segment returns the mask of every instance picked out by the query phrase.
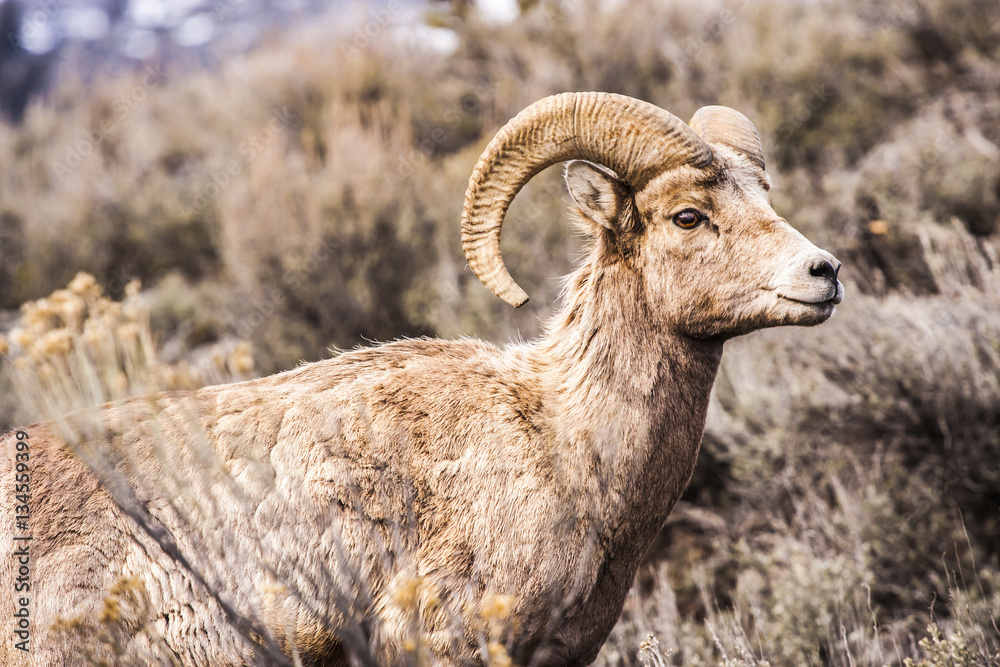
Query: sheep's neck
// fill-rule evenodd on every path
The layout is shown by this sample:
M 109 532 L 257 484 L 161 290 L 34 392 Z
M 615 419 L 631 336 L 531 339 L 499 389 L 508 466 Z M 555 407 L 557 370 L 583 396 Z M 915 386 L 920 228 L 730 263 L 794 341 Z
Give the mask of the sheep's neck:
M 538 349 L 546 363 L 547 401 L 560 431 L 556 455 L 568 483 L 594 500 L 588 514 L 608 547 L 643 551 L 661 526 L 692 475 L 702 435 L 710 394 L 722 353 L 722 342 L 697 341 L 678 334 L 657 323 L 645 296 L 640 277 L 615 267 L 603 269 L 590 262 L 572 277 L 569 302 L 555 317 Z

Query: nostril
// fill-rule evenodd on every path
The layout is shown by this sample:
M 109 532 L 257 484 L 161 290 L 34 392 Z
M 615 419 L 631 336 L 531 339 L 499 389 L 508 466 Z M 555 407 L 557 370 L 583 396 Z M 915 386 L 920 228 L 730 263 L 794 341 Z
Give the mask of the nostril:
M 830 262 L 825 260 L 813 265 L 810 269 L 810 275 L 816 277 L 825 278 L 831 281 L 836 281 L 839 270 L 839 263 L 836 267 Z

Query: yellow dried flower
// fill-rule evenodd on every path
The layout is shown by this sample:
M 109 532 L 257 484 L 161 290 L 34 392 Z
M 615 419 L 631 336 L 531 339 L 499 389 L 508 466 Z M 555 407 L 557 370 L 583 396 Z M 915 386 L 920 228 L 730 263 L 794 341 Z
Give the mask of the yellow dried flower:
M 50 626 L 51 630 L 58 632 L 64 632 L 77 631 L 85 625 L 82 619 L 78 617 L 68 618 L 58 615 Z
M 269 597 L 287 592 L 287 587 L 276 580 L 269 579 L 258 585 L 260 592 Z
M 72 376 L 79 371 L 77 362 L 87 363 L 101 380 L 100 393 L 111 399 L 121 398 L 135 391 L 154 391 L 164 389 L 193 389 L 203 386 L 206 380 L 203 371 L 183 360 L 173 365 L 157 364 L 157 350 L 149 326 L 148 315 L 140 296 L 141 283 L 131 281 L 125 288 L 126 301 L 117 302 L 104 295 L 101 287 L 91 274 L 78 273 L 67 289 L 57 290 L 47 297 L 23 304 L 20 325 L 0 339 L 0 356 L 11 355 L 15 372 L 37 384 L 39 395 L 60 404 L 70 402 L 59 409 L 74 409 L 76 387 Z M 242 342 L 227 350 L 222 343 L 214 348 L 217 370 L 232 377 L 245 376 L 254 370 L 251 344 Z M 78 345 L 81 353 L 80 358 L 70 356 Z M 426 591 L 410 594 L 424 597 Z
M 63 306 L 68 303 L 73 302 L 78 302 L 82 303 L 83 301 L 79 295 L 68 289 L 61 289 L 55 291 L 47 297 L 53 306 Z
M 252 372 L 255 366 L 251 350 L 251 346 L 249 342 L 240 342 L 234 347 L 229 356 L 228 365 L 230 372 L 239 375 L 246 375 Z
M 890 224 L 886 221 L 882 219 L 876 219 L 869 222 L 868 225 L 869 231 L 874 235 L 887 235 L 890 231 Z
M 126 298 L 133 298 L 137 296 L 141 290 L 141 281 L 138 279 L 133 279 L 127 284 L 125 288 L 125 292 Z
M 429 582 L 425 582 L 423 587 L 422 598 L 426 610 L 430 611 L 435 609 L 441 602 L 439 593 L 436 587 Z
M 129 383 L 127 378 L 124 373 L 117 372 L 108 378 L 108 384 L 113 396 L 125 396 L 127 393 Z
M 37 367 L 35 371 L 36 376 L 43 381 L 50 381 L 55 375 L 55 370 L 50 364 L 42 362 Z
M 47 357 L 63 356 L 67 355 L 71 352 L 73 345 L 72 334 L 66 329 L 58 329 L 46 333 L 37 343 L 37 348 L 39 352 Z
M 119 596 L 125 593 L 143 593 L 145 589 L 143 582 L 139 577 L 123 577 L 118 578 L 109 590 L 112 595 Z
M 483 619 L 488 621 L 495 620 L 502 620 L 508 618 L 512 612 L 516 597 L 508 595 L 492 594 L 488 594 L 483 598 L 481 614 Z
M 397 584 L 393 593 L 393 598 L 395 602 L 400 608 L 407 609 L 413 608 L 416 604 L 420 589 L 424 582 L 424 577 L 414 576 L 403 579 Z
M 132 343 L 138 339 L 142 333 L 139 325 L 133 322 L 128 322 L 117 328 L 117 337 L 124 342 Z
M 176 369 L 170 366 L 163 364 L 156 366 L 156 370 L 154 377 L 158 376 L 161 386 L 168 389 L 172 389 L 177 387 L 178 378 L 178 374 Z
M 223 354 L 220 350 L 215 350 L 212 356 L 212 361 L 216 369 L 221 372 L 225 370 L 226 366 L 226 361 Z
M 100 294 L 100 289 L 97 285 L 96 279 L 91 275 L 84 272 L 79 272 L 70 283 L 68 287 L 70 290 L 82 296 L 93 295 L 95 287 Z
M 94 320 L 87 320 L 83 328 L 82 339 L 84 343 L 95 354 L 108 339 L 106 332 L 101 329 Z
M 99 617 L 99 621 L 103 623 L 112 623 L 119 622 L 122 618 L 121 602 L 120 601 L 122 596 L 128 594 L 137 595 L 144 592 L 144 587 L 140 579 L 136 577 L 121 577 L 110 587 L 109 594 L 104 600 L 104 607 Z
M 48 298 L 44 297 L 31 302 L 29 302 L 22 305 L 22 310 L 27 314 L 36 313 L 40 313 L 44 314 L 49 312 L 50 308 L 50 302 Z
M 79 332 L 83 323 L 86 306 L 82 299 L 75 295 L 71 295 L 71 297 L 62 303 L 60 316 L 66 326 Z
M 144 310 L 141 305 L 137 300 L 130 300 L 125 302 L 122 307 L 122 312 L 123 316 L 127 321 L 134 322 L 140 322 L 143 320 Z
M 34 340 L 34 336 L 22 328 L 18 327 L 11 330 L 9 334 L 9 340 L 22 350 L 27 350 L 32 344 Z
M 489 663 L 490 667 L 509 667 L 512 665 L 512 661 L 507 652 L 505 647 L 497 642 L 490 642 L 487 647 L 489 655 Z
M 105 598 L 104 603 L 104 607 L 99 617 L 100 622 L 104 623 L 113 622 L 118 622 L 121 618 L 121 611 L 119 602 L 117 598 L 118 597 L 110 596 Z
M 111 301 L 107 299 L 102 299 L 94 304 L 94 309 L 98 315 L 106 319 L 119 319 L 122 315 L 122 303 Z
M 23 318 L 24 324 L 33 329 L 40 330 L 46 330 L 54 327 L 54 314 L 50 302 L 46 299 L 40 299 L 36 301 L 27 303 L 22 306 Z

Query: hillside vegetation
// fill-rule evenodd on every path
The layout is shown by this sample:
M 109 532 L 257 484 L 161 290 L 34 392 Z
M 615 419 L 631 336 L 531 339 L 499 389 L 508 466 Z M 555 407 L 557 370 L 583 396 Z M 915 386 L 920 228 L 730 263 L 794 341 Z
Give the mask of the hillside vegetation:
M 344 348 L 407 336 L 476 336 L 499 342 L 533 337 L 551 309 L 582 245 L 565 219 L 566 196 L 556 167 L 537 177 L 515 200 L 504 231 L 504 258 L 533 301 L 514 312 L 484 289 L 466 267 L 459 241 L 460 210 L 468 177 L 485 142 L 515 112 L 545 95 L 568 90 L 605 90 L 643 98 L 686 118 L 703 104 L 727 104 L 755 121 L 768 155 L 775 209 L 812 240 L 843 259 L 847 298 L 830 322 L 818 328 L 769 330 L 729 343 L 716 386 L 699 465 L 689 490 L 649 555 L 599 665 L 1000 665 L 1000 42 L 1000 19 L 993 0 L 612 2 L 524 2 L 521 19 L 504 26 L 487 25 L 459 5 L 431 10 L 428 24 L 457 33 L 458 50 L 443 54 L 403 27 L 399 4 L 379 5 L 286 35 L 214 71 L 180 72 L 155 65 L 83 85 L 66 72 L 48 99 L 31 107 L 21 127 L 0 125 L 0 306 L 9 335 L 0 345 L 10 361 L 0 377 L 0 426 L 37 421 L 72 406 L 155 389 L 193 386 L 282 370 Z M 107 371 L 80 384 L 80 353 Z

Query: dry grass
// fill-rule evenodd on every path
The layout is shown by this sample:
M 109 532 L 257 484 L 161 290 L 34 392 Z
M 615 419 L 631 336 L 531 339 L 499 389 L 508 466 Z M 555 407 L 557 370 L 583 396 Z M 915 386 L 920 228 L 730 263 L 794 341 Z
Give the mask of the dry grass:
M 537 333 L 580 246 L 562 215 L 565 197 L 555 169 L 541 175 L 518 197 L 504 238 L 505 259 L 534 301 L 512 314 L 464 269 L 457 227 L 466 179 L 487 136 L 523 106 L 553 91 L 595 89 L 638 95 L 685 117 L 706 102 L 735 105 L 757 122 L 770 158 L 776 208 L 814 240 L 844 258 L 849 297 L 831 322 L 815 330 L 774 330 L 730 344 L 717 384 L 700 463 L 690 490 L 651 553 L 599 665 L 984 665 L 999 659 L 1000 571 L 1000 256 L 1000 26 L 989 0 L 794 2 L 629 3 L 628 8 L 583 1 L 529 3 L 520 21 L 497 28 L 440 8 L 432 21 L 456 31 L 461 43 L 453 56 L 408 48 L 394 16 L 367 45 L 351 51 L 352 31 L 316 25 L 211 72 L 144 71 L 83 86 L 66 79 L 47 102 L 31 108 L 23 127 L 0 127 L 0 308 L 22 308 L 0 383 L 0 425 L 34 421 L 73 407 L 158 389 L 195 386 L 280 369 L 367 341 L 411 335 L 479 335 L 499 342 Z M 503 665 L 502 646 L 486 643 L 483 658 Z M 411 657 L 420 660 L 418 632 Z M 126 287 L 136 277 L 148 288 Z
M 193 389 L 208 385 L 245 379 L 255 370 L 250 343 L 231 339 L 198 351 L 187 351 L 190 358 L 172 364 L 164 361 L 149 326 L 148 312 L 142 301 L 139 280 L 124 285 L 124 301 L 116 301 L 105 295 L 93 276 L 80 271 L 65 289 L 57 290 L 47 297 L 22 304 L 19 325 L 0 338 L 0 353 L 6 357 L 8 373 L 18 399 L 14 419 L 25 424 L 33 417 L 46 416 L 53 417 L 110 401 L 167 390 Z

